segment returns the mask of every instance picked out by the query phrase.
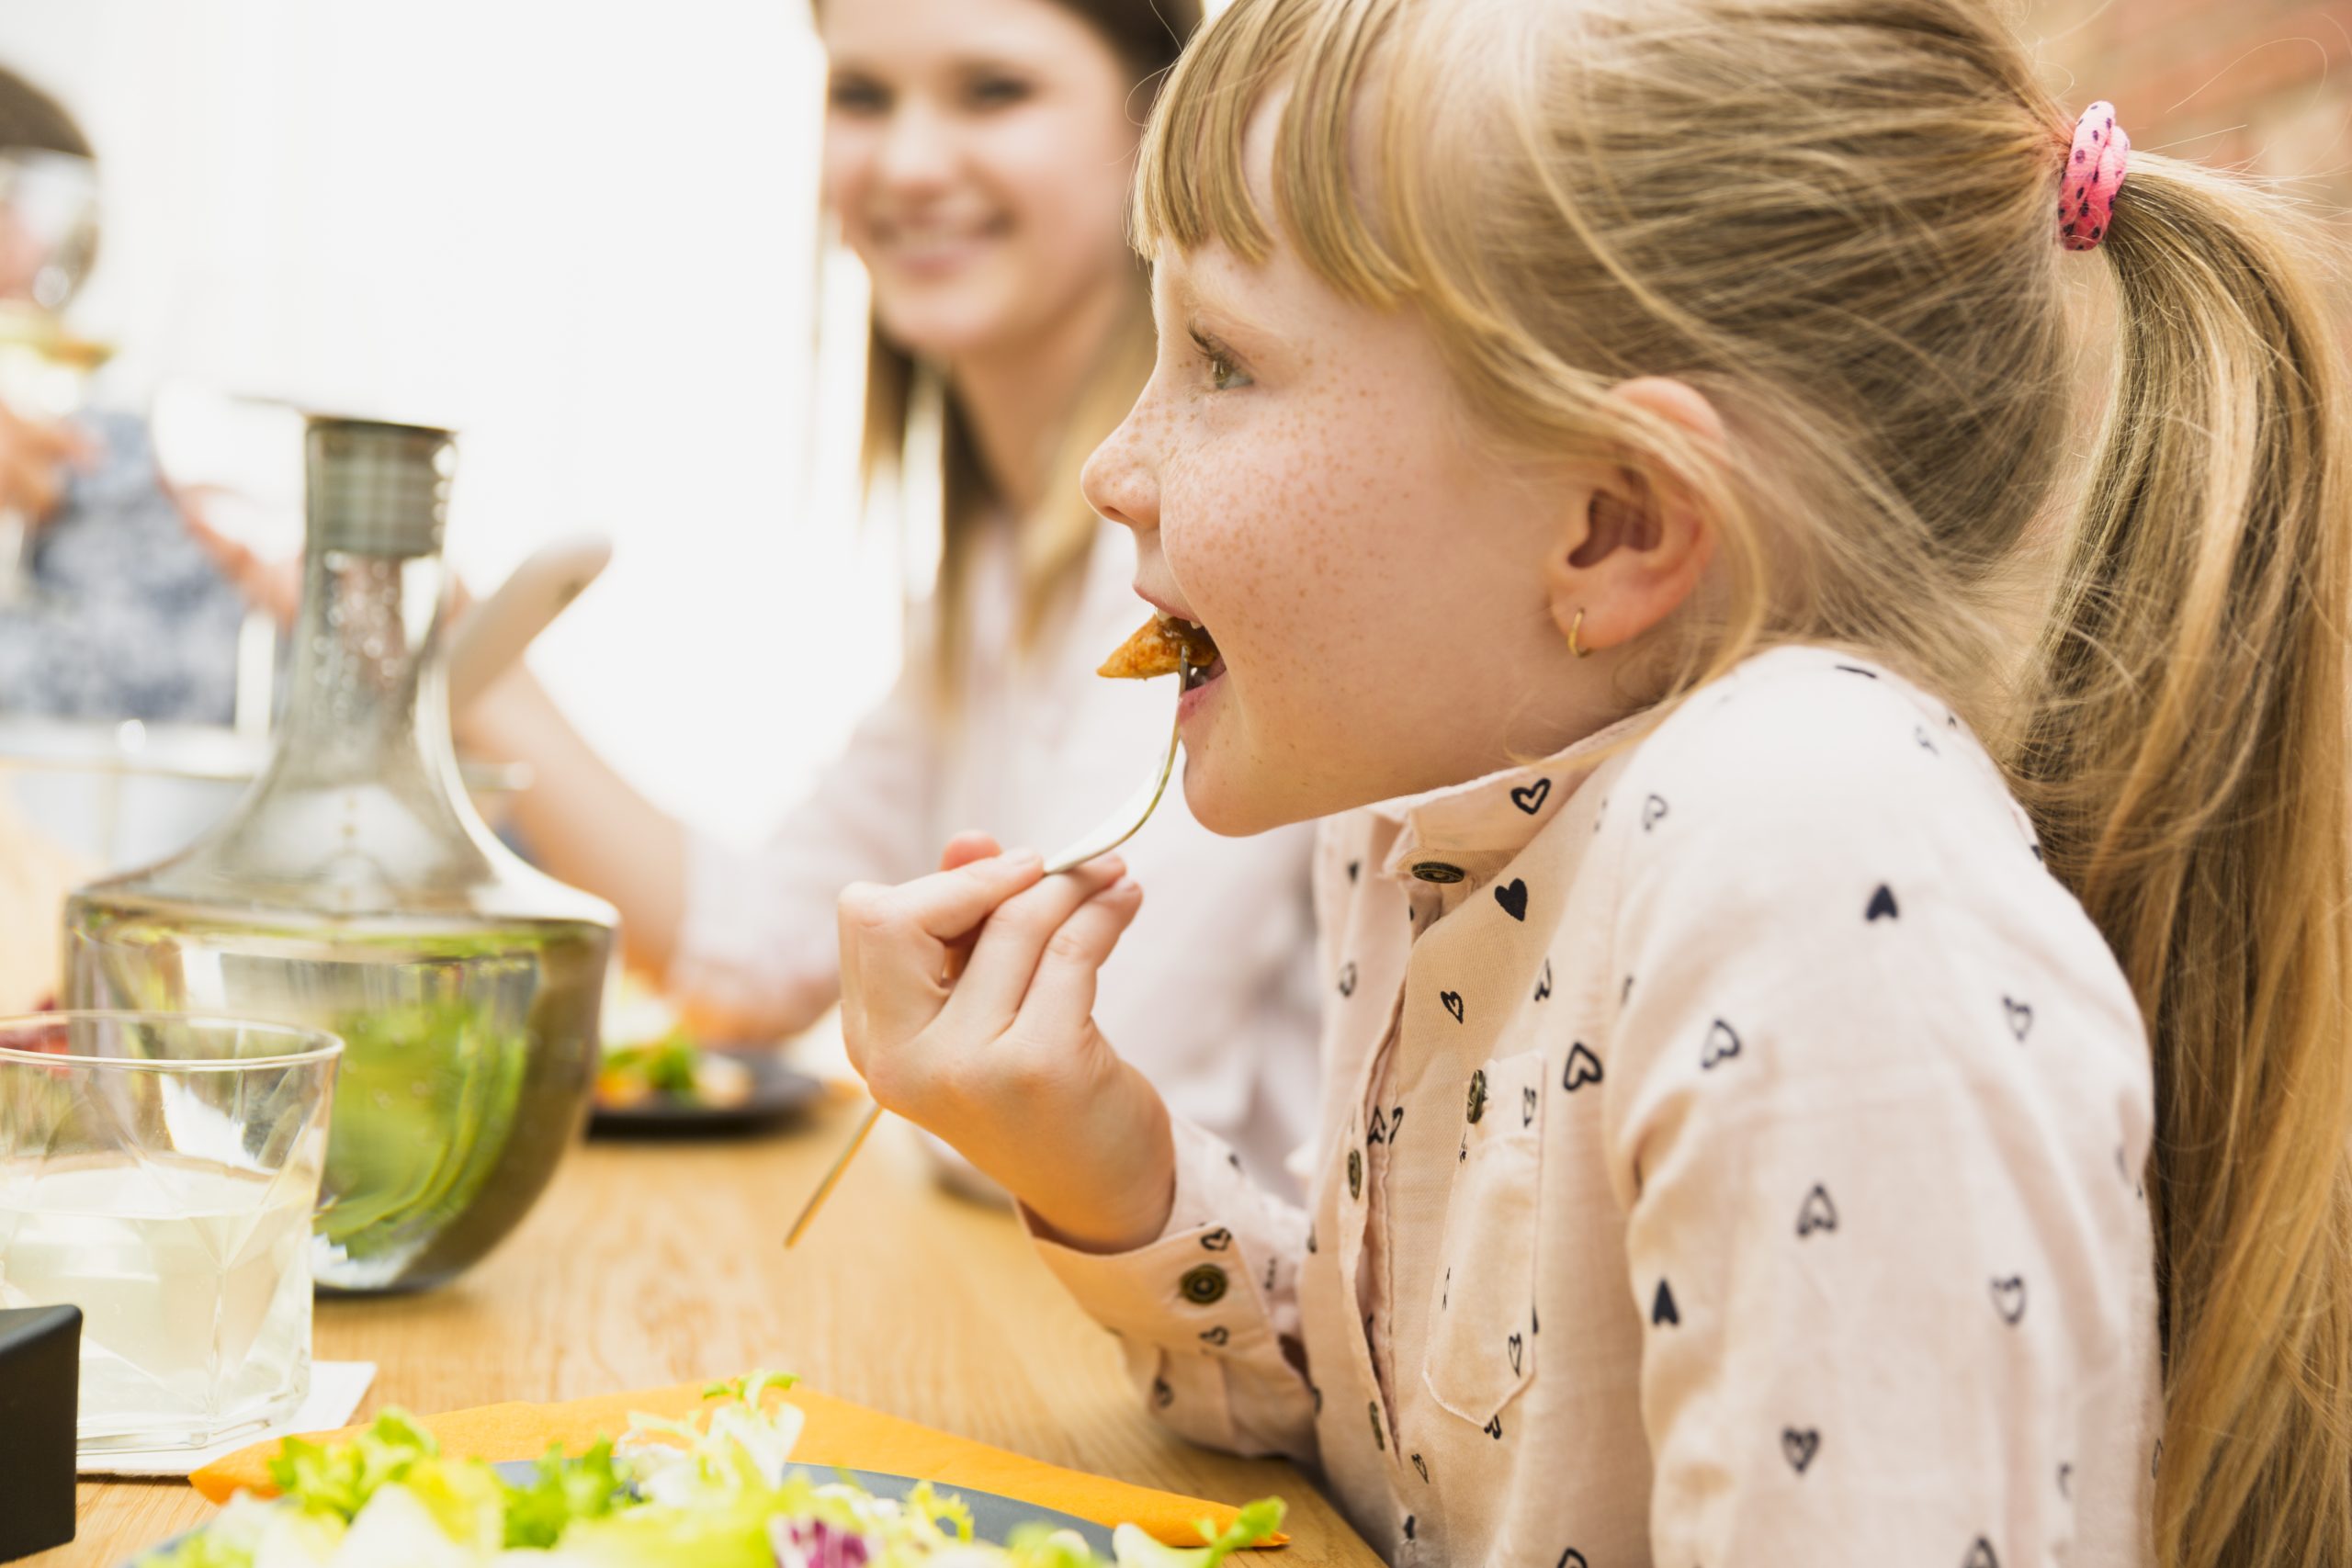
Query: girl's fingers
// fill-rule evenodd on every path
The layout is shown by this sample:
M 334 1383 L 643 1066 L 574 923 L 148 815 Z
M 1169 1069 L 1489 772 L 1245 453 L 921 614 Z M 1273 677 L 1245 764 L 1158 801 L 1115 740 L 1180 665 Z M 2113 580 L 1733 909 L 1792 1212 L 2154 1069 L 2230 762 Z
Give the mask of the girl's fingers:
M 938 1013 L 948 994 L 944 976 L 948 946 L 980 925 L 1000 905 L 1036 881 L 1042 871 L 1042 858 L 1031 852 L 990 857 L 898 886 L 855 884 L 842 891 L 838 908 L 846 1024 L 864 1032 L 857 1048 L 899 1043 L 920 1032 Z
M 977 830 L 967 830 L 957 834 L 950 840 L 943 852 L 939 867 L 941 872 L 951 871 L 974 862 L 1002 853 L 1001 847 L 992 836 Z
M 1095 1002 L 1099 971 L 1142 906 L 1142 888 L 1131 879 L 1124 878 L 1088 901 L 1068 919 L 1045 947 L 1012 1030 L 1027 1039 L 1048 1041 L 1077 1038 L 1088 1028 Z
M 991 835 L 976 830 L 967 830 L 953 837 L 943 851 L 939 870 L 945 872 L 1001 853 L 1001 845 Z M 960 976 L 977 933 L 949 942 L 943 962 L 942 979 L 951 986 Z
M 1082 904 L 1118 880 L 1125 868 L 1115 857 L 1106 857 L 1066 874 L 1050 877 L 1004 903 L 987 921 L 944 1013 L 975 1038 L 991 1038 L 1008 1025 L 1018 1011 L 1046 944 Z

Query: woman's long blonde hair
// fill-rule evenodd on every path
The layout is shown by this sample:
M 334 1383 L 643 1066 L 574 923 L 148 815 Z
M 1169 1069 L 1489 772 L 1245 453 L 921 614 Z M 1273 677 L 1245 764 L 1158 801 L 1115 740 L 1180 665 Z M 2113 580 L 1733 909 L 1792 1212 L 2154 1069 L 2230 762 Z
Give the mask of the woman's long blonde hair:
M 1124 418 L 1151 371 L 1155 348 L 1147 276 L 1138 268 L 1123 306 L 1075 397 L 1055 441 L 1035 512 L 1017 520 L 1014 566 L 1019 597 L 1018 631 L 1024 647 L 1032 644 L 1051 615 L 1075 592 L 1102 524 L 1081 494 L 1079 479 L 1085 459 Z M 952 389 L 942 399 L 940 442 L 941 549 L 934 589 L 934 695 L 951 716 L 956 686 L 952 677 L 968 619 L 969 569 L 979 529 L 998 499 L 973 445 L 967 418 Z M 1202 17 L 1200 0 L 1056 0 L 1099 33 L 1129 69 L 1136 90 L 1130 106 L 1141 115 Z M 861 464 L 870 493 L 876 477 L 898 474 L 906 462 L 918 379 L 924 372 L 914 356 L 888 338 L 876 319 L 869 322 Z
M 2266 1568 L 2352 1562 L 2352 1062 L 2346 1055 L 2347 899 L 2352 897 L 2346 604 L 2352 561 L 2342 348 L 2314 283 L 2300 216 L 2246 181 L 2138 152 L 2098 253 L 2062 251 L 2056 209 L 2073 126 L 1987 0 L 1238 0 L 1181 64 L 1147 138 L 1136 216 L 1142 248 L 1220 241 L 1252 261 L 1267 255 L 1273 221 L 1321 277 L 1351 299 L 1422 311 L 1484 425 L 1519 450 L 1599 457 L 1696 493 L 1720 525 L 1731 608 L 1679 659 L 1669 697 L 1772 642 L 1814 639 L 1870 650 L 1951 696 L 1995 744 L 2041 829 L 2050 867 L 2080 898 L 2123 964 L 2152 1031 L 2159 1118 L 2148 1190 L 2155 1221 L 2167 1405 L 2153 1531 L 2163 1563 Z M 1619 379 L 1676 376 L 1708 394 L 1733 432 L 1727 458 L 1602 396 Z M 1288 86 L 1274 145 L 1273 213 L 1261 213 L 1242 179 L 1242 128 L 1272 88 Z

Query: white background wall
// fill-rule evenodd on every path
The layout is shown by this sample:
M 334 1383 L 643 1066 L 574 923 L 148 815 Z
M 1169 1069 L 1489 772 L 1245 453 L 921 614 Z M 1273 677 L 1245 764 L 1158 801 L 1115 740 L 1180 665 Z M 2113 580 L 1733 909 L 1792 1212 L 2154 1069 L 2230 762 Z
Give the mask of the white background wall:
M 861 527 L 852 506 L 863 303 L 854 264 L 820 258 L 816 178 L 822 66 L 799 0 L 0 0 L 0 58 L 63 99 L 97 144 L 107 214 L 98 270 L 74 311 L 85 329 L 121 344 L 104 400 L 136 406 L 175 381 L 461 428 L 449 551 L 477 592 L 548 538 L 594 526 L 617 540 L 613 569 L 533 650 L 533 665 L 593 739 L 659 801 L 732 838 L 750 838 L 794 795 L 894 672 L 898 597 L 888 529 Z

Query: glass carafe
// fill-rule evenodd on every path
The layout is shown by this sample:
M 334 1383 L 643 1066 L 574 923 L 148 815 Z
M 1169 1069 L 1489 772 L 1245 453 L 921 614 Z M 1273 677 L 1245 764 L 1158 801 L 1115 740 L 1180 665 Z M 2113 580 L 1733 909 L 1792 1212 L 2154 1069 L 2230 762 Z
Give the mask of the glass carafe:
M 429 1287 L 469 1267 L 516 1224 L 543 1189 L 584 1117 L 598 1052 L 599 1012 L 615 919 L 610 906 L 532 870 L 494 839 L 462 791 L 452 748 L 439 651 L 446 573 L 440 553 L 455 446 L 447 431 L 316 415 L 307 425 L 307 561 L 291 688 L 266 772 L 230 817 L 181 853 L 149 869 L 89 884 L 69 900 L 66 992 L 74 1006 L 216 1013 L 324 1028 L 345 1041 L 312 1247 L 315 1278 L 331 1290 L 378 1291 Z

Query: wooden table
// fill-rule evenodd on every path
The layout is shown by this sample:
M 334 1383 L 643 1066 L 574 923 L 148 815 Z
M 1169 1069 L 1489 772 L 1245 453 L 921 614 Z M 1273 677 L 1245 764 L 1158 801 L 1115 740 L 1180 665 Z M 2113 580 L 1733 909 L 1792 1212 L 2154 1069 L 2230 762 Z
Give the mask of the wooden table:
M 1291 1466 L 1197 1450 L 1158 1427 L 1125 1379 L 1114 1340 L 1081 1314 L 1038 1262 L 1010 1216 L 942 1192 L 910 1127 L 886 1120 L 797 1249 L 783 1251 L 782 1235 L 862 1103 L 835 1103 L 790 1132 L 749 1141 L 673 1144 L 592 1142 L 573 1152 L 525 1225 L 483 1264 L 448 1288 L 411 1298 L 322 1301 L 314 1327 L 320 1359 L 376 1361 L 380 1368 L 361 1416 L 390 1404 L 426 1413 L 498 1401 L 565 1399 L 768 1368 L 800 1373 L 814 1388 L 1046 1461 L 1225 1502 L 1277 1493 L 1287 1500 L 1293 1546 L 1269 1562 L 1278 1568 L 1379 1568 L 1379 1560 Z M 74 1543 L 25 1561 L 33 1568 L 108 1568 L 204 1518 L 211 1509 L 184 1483 L 85 1482 Z

